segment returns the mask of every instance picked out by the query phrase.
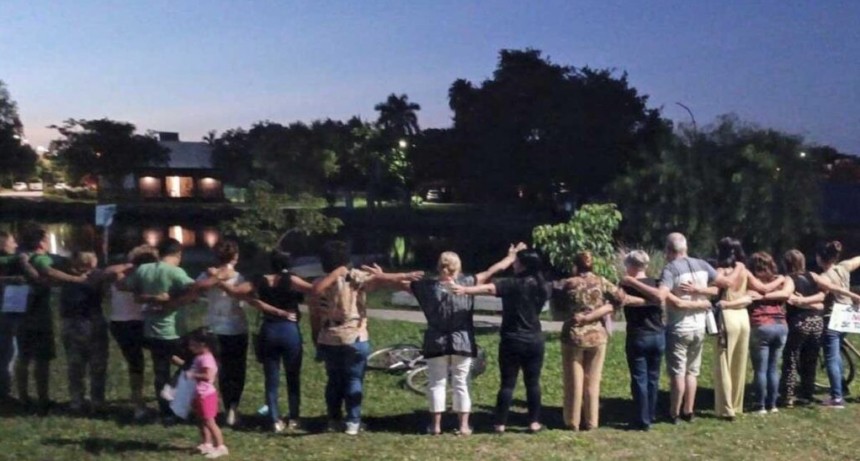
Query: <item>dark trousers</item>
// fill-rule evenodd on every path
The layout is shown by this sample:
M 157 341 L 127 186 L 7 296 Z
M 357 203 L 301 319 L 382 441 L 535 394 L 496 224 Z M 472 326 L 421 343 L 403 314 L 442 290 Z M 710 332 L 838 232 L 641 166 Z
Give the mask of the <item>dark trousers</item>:
M 0 316 L 0 398 L 8 397 L 11 391 L 12 372 L 13 362 L 15 355 L 15 339 L 22 314 L 12 313 L 2 313 Z
M 109 353 L 108 340 L 108 326 L 106 320 L 100 316 L 92 318 L 64 318 L 62 325 L 62 339 L 67 359 L 67 372 L 69 383 L 68 391 L 72 404 L 79 405 L 84 402 L 85 386 L 85 376 L 89 371 L 90 383 L 90 399 L 95 404 L 100 405 L 105 403 L 105 395 L 106 377 Z
M 516 382 L 520 370 L 523 370 L 523 379 L 526 390 L 529 423 L 539 422 L 541 407 L 541 398 L 540 379 L 544 356 L 545 348 L 544 340 L 525 341 L 506 338 L 502 338 L 499 347 L 498 358 L 501 382 L 496 405 L 496 424 L 501 425 L 506 424 Z
M 280 417 L 278 401 L 278 392 L 280 381 L 280 371 L 282 365 L 286 375 L 289 411 L 289 419 L 298 419 L 300 414 L 300 375 L 303 353 L 302 338 L 298 322 L 264 322 L 260 330 L 262 345 L 262 354 L 265 379 L 265 388 L 266 400 L 272 421 L 278 421 Z
M 110 331 L 118 345 L 124 358 L 127 362 L 130 374 L 143 375 L 145 366 L 143 347 L 145 341 L 144 334 L 144 321 L 112 321 L 110 324 Z
M 325 396 L 328 416 L 329 420 L 340 420 L 342 415 L 341 408 L 343 404 L 346 408 L 346 421 L 352 423 L 359 423 L 361 416 L 361 408 L 363 397 L 363 386 L 367 360 L 370 350 L 370 341 L 360 341 L 353 344 L 337 346 L 327 345 L 319 345 L 318 349 L 324 360 L 328 379 L 325 391 Z
M 153 366 L 154 384 L 154 388 L 160 411 L 162 416 L 171 416 L 172 412 L 169 406 L 170 402 L 162 398 L 160 394 L 163 387 L 171 381 L 171 356 L 180 354 L 180 339 L 175 339 L 167 340 L 163 339 L 147 338 L 145 343 L 149 349 Z
M 229 409 L 230 407 L 239 405 L 244 389 L 246 377 L 248 340 L 248 334 L 240 334 L 236 335 L 217 335 L 219 346 L 219 371 L 218 375 L 220 392 L 225 408 Z
M 631 379 L 630 384 L 635 410 L 633 424 L 640 427 L 648 427 L 656 421 L 657 400 L 659 385 L 660 370 L 665 347 L 665 332 L 633 332 L 628 334 L 626 341 L 626 356 Z
M 818 365 L 818 360 L 823 327 L 823 323 L 819 322 L 818 328 L 800 328 L 796 325 L 789 325 L 788 338 L 783 353 L 781 382 L 783 389 L 782 393 L 786 400 L 792 400 L 798 397 L 811 401 L 815 388 L 815 377 Z

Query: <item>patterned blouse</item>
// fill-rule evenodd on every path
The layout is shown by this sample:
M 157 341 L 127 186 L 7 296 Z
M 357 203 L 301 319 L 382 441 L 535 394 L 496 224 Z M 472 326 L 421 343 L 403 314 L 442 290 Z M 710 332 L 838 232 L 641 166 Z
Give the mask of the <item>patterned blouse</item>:
M 371 275 L 366 272 L 352 268 L 345 276 L 339 277 L 335 283 L 328 287 L 322 295 L 313 299 L 311 303 L 311 315 L 315 317 L 320 328 L 317 338 L 317 343 L 325 345 L 345 345 L 352 344 L 358 341 L 367 341 L 369 337 L 367 329 L 366 296 L 363 286 Z
M 564 280 L 561 288 L 564 294 L 557 299 L 562 302 L 562 309 L 569 318 L 562 327 L 563 332 L 569 331 L 573 325 L 573 317 L 577 314 L 586 314 L 598 309 L 608 303 L 617 309 L 620 305 L 620 301 L 624 296 L 623 292 L 618 287 L 602 277 L 592 273 L 587 273 L 581 276 L 577 276 Z M 589 325 L 593 325 L 602 327 L 601 320 L 597 319 Z M 568 335 L 562 333 L 562 342 L 569 341 Z

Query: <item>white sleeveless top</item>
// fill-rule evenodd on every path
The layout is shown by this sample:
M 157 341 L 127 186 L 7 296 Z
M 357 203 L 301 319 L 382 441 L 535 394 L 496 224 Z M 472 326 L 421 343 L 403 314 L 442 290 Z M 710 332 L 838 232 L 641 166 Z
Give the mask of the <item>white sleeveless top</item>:
M 219 335 L 235 335 L 246 334 L 248 331 L 248 324 L 245 310 L 243 308 L 244 303 L 231 297 L 222 290 L 216 287 L 212 287 L 204 292 L 204 298 L 207 304 L 208 315 L 207 316 L 207 323 L 212 333 Z M 225 282 L 231 285 L 237 285 L 242 283 L 246 280 L 238 273 L 233 277 Z M 204 272 L 199 275 L 197 280 L 202 280 L 208 278 L 208 274 Z
M 136 303 L 132 292 L 119 290 L 115 285 L 111 284 L 110 290 L 111 296 L 110 306 L 111 305 L 110 321 L 142 321 L 143 317 L 140 304 Z

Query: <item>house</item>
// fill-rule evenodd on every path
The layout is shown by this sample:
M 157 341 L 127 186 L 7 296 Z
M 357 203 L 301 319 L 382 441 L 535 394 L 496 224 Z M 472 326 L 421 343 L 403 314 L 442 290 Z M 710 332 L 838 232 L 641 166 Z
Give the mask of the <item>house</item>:
M 144 200 L 220 201 L 224 200 L 223 183 L 219 171 L 212 165 L 212 147 L 204 142 L 190 142 L 180 141 L 178 133 L 166 132 L 158 132 L 159 143 L 170 151 L 170 161 L 165 165 L 159 165 L 140 167 L 124 181 L 124 188 L 128 195 Z

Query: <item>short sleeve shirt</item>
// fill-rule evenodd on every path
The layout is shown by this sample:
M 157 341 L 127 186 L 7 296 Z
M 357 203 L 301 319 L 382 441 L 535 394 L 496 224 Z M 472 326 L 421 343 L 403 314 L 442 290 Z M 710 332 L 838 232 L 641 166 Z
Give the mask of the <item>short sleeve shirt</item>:
M 32 285 L 31 295 L 27 311 L 23 317 L 22 328 L 29 331 L 45 331 L 52 330 L 52 319 L 50 302 L 51 288 L 48 284 L 37 283 Z M 53 258 L 47 254 L 32 254 L 29 263 L 41 274 L 53 266 Z
M 212 333 L 219 335 L 238 335 L 247 333 L 248 329 L 247 317 L 245 311 L 241 306 L 241 302 L 226 293 L 217 287 L 209 288 L 205 293 L 205 297 L 207 305 L 207 323 Z M 238 273 L 230 279 L 225 282 L 230 285 L 238 285 L 244 282 L 244 277 Z M 199 275 L 197 281 L 208 279 L 208 274 L 204 272 Z
M 317 299 L 316 314 L 319 318 L 321 327 L 317 340 L 318 344 L 329 345 L 345 345 L 368 340 L 366 304 L 366 294 L 364 290 L 364 284 L 369 278 L 369 274 L 360 270 L 352 269 L 344 276 L 339 277 L 337 281 L 327 288 L 323 294 Z
M 180 295 L 190 285 L 195 283 L 182 268 L 161 262 L 141 264 L 129 278 L 127 284 L 135 293 L 150 295 L 156 295 L 167 292 L 172 297 Z M 172 309 L 167 312 L 146 309 L 144 305 L 145 334 L 147 338 L 170 340 L 179 338 L 176 328 L 176 310 Z
M 499 278 L 493 282 L 496 290 L 496 296 L 502 299 L 503 310 L 502 315 L 501 335 L 503 339 L 507 338 L 526 342 L 530 342 L 542 340 L 542 332 L 540 320 L 540 312 L 547 297 L 546 292 L 547 287 L 540 286 L 538 280 L 533 277 Z M 539 290 L 543 290 L 542 296 Z
M 218 366 L 214 356 L 210 353 L 204 353 L 195 356 L 192 369 L 195 373 L 203 373 L 206 369 L 214 370 L 214 375 L 217 375 L 218 370 Z M 198 379 L 196 385 L 196 391 L 198 396 L 203 397 L 210 395 L 216 392 L 214 382 L 203 379 Z
M 699 288 L 705 288 L 717 278 L 717 272 L 711 265 L 700 259 L 688 257 L 682 257 L 674 260 L 666 265 L 662 272 L 660 283 L 668 288 L 680 298 L 686 300 L 708 299 L 703 295 L 682 295 L 676 291 L 679 286 L 688 282 Z M 688 310 L 669 307 L 667 313 L 668 327 L 674 332 L 691 332 L 705 329 L 706 315 L 706 310 Z

